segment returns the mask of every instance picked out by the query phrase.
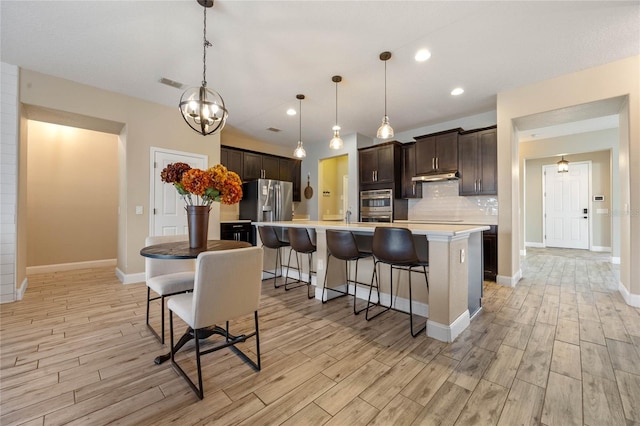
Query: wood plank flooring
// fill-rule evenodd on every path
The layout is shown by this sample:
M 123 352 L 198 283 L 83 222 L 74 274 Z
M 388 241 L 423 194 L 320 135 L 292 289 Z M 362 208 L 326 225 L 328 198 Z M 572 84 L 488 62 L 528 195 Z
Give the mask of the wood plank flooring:
M 260 316 L 263 371 L 256 373 L 227 349 L 203 357 L 205 399 L 201 402 L 168 364 L 154 365 L 153 358 L 169 349 L 159 344 L 145 326 L 145 284 L 121 285 L 110 268 L 32 275 L 23 301 L 0 305 L 0 425 L 103 425 L 211 424 L 220 425 L 401 425 L 422 424 L 493 425 L 537 424 L 554 425 L 640 425 L 640 310 L 626 305 L 617 291 L 617 270 L 603 254 L 557 249 L 529 249 L 523 264 L 523 278 L 514 289 L 484 282 L 483 311 L 471 321 L 471 326 L 450 345 L 422 336 L 410 338 L 406 313 L 389 312 L 369 322 L 352 314 L 348 297 L 325 303 L 307 299 L 304 288 L 288 291 L 273 288 L 272 280 L 264 280 Z M 179 353 L 179 360 L 191 374 L 196 374 L 192 342 Z M 249 317 L 232 323 L 232 332 L 250 331 L 253 319 Z M 159 327 L 159 304 L 152 306 L 152 324 Z M 253 354 L 255 341 L 248 341 L 242 348 Z

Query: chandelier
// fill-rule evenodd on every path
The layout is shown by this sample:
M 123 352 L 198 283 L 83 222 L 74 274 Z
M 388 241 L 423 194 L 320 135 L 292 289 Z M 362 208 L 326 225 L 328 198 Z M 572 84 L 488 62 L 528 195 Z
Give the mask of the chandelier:
M 179 107 L 182 116 L 186 123 L 195 131 L 204 136 L 217 133 L 222 130 L 225 125 L 228 113 L 222 98 L 218 93 L 208 88 L 206 78 L 206 49 L 212 45 L 206 38 L 206 15 L 207 9 L 213 6 L 214 0 L 197 0 L 199 4 L 203 6 L 204 11 L 203 50 L 203 78 L 201 86 L 188 88 L 182 95 L 180 100 Z

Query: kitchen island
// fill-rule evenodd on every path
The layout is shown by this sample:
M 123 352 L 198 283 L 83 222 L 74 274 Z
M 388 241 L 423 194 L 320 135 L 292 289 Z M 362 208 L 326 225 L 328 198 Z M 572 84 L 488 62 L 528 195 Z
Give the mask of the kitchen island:
M 294 227 L 305 228 L 315 231 L 317 252 L 314 258 L 316 277 L 315 283 L 316 287 L 315 294 L 317 299 L 322 299 L 322 287 L 325 277 L 327 260 L 326 229 L 353 231 L 359 241 L 365 241 L 372 236 L 376 227 L 385 226 L 401 227 L 409 229 L 414 235 L 427 240 L 429 249 L 429 291 L 414 291 L 414 311 L 428 318 L 426 332 L 428 336 L 446 342 L 451 342 L 469 325 L 471 317 L 481 309 L 480 300 L 482 293 L 483 274 L 482 257 L 482 232 L 490 227 L 482 225 L 386 223 L 350 223 L 326 221 L 286 221 L 282 222 L 253 222 L 253 226 L 271 226 L 285 228 Z M 384 304 L 393 303 L 395 309 L 408 312 L 408 300 L 402 298 L 400 294 L 392 301 L 384 294 L 386 273 L 382 273 L 381 300 Z M 327 287 L 333 288 L 346 283 L 343 268 L 337 267 L 332 261 Z M 358 281 L 371 282 L 372 262 L 367 267 L 360 267 Z M 394 274 L 400 281 L 393 286 L 400 289 L 407 280 L 406 275 Z M 368 290 L 359 285 L 357 297 L 367 299 Z M 272 256 L 271 250 L 265 250 L 265 256 Z M 265 265 L 272 264 L 272 260 L 265 259 Z

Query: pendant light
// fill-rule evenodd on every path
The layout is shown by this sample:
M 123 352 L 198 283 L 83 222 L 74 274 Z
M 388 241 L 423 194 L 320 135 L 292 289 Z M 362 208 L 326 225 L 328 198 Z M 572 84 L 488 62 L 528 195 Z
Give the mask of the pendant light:
M 336 97 L 335 96 L 336 102 L 336 116 L 335 125 L 333 128 L 333 133 L 334 131 L 333 137 L 330 141 L 329 147 L 335 150 L 342 149 L 344 144 L 340 136 L 339 132 L 341 128 L 338 124 L 338 85 L 342 80 L 341 76 L 336 75 L 332 77 L 332 81 L 335 83 Z
M 569 162 L 563 158 L 565 157 L 563 155 L 561 160 L 557 162 L 558 169 L 558 173 L 563 173 L 568 172 L 569 168 L 568 167 Z
M 384 115 L 382 123 L 377 132 L 377 138 L 382 139 L 388 139 L 394 137 L 394 132 L 393 128 L 389 125 L 389 119 L 387 113 L 387 82 L 386 78 L 387 74 L 386 67 L 387 62 L 392 56 L 390 52 L 386 51 L 381 53 L 379 57 L 381 61 L 383 61 L 385 65 L 384 106 Z
M 217 133 L 222 130 L 226 122 L 228 116 L 228 112 L 221 96 L 216 92 L 207 87 L 206 76 L 206 49 L 212 45 L 206 38 L 206 10 L 214 5 L 214 0 L 196 0 L 204 8 L 203 53 L 203 79 L 200 87 L 192 87 L 186 90 L 181 97 L 179 107 L 182 116 L 186 123 L 195 131 L 204 136 Z
M 301 134 L 301 124 L 302 116 L 301 107 L 301 103 L 305 98 L 304 94 L 299 94 L 295 96 L 299 101 L 299 139 L 297 143 L 297 146 L 293 153 L 294 157 L 298 158 L 302 158 L 306 157 L 306 152 L 303 145 Z

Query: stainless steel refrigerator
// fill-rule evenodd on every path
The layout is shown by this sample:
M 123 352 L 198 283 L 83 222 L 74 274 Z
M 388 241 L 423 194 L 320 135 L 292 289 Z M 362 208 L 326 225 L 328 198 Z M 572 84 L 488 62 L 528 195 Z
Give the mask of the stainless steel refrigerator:
M 293 206 L 292 202 L 293 190 L 293 184 L 290 182 L 267 179 L 258 179 L 243 184 L 243 198 L 239 204 L 239 211 L 240 219 L 247 220 L 264 222 L 279 221 L 288 221 L 292 220 L 292 216 Z M 252 237 L 252 243 L 255 244 L 255 228 Z M 281 238 L 287 237 L 282 234 Z

